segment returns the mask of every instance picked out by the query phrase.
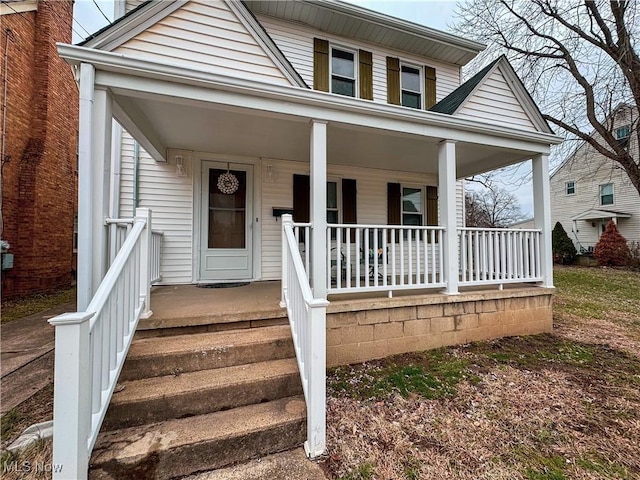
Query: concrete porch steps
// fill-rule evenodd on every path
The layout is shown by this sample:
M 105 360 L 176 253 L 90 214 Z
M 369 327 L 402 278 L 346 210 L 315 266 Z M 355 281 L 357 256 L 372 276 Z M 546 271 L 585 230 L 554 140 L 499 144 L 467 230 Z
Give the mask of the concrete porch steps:
M 286 358 L 295 357 L 290 327 L 287 325 L 185 335 L 165 336 L 136 339 L 131 347 L 119 381 L 132 380 L 143 378 L 183 373 Z
M 296 358 L 286 359 L 191 372 L 183 374 L 149 378 L 120 383 L 121 390 L 114 394 L 103 426 L 103 430 L 110 430 L 160 421 L 169 418 L 180 418 L 208 413 L 303 394 Z
M 303 443 L 306 432 L 306 407 L 303 397 L 289 397 L 259 404 L 240 407 L 230 410 L 106 432 L 100 435 L 92 457 L 92 469 L 90 478 L 96 480 L 145 479 L 166 480 L 222 467 L 247 460 L 253 457 L 287 450 Z
M 217 332 L 210 332 L 187 335 L 136 337 L 132 345 L 91 457 L 90 479 L 172 479 L 220 468 L 300 446 L 306 437 L 306 407 L 289 327 L 278 325 Z

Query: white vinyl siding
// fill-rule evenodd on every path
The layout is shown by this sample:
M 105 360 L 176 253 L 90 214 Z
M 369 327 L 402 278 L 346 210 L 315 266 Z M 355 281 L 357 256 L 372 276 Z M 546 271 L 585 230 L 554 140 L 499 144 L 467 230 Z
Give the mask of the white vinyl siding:
M 293 174 L 309 174 L 309 164 L 304 162 L 277 160 L 263 160 L 263 172 L 267 171 L 266 165 L 272 165 L 273 179 L 269 179 L 267 175 L 263 175 L 262 196 L 262 217 L 261 221 L 262 245 L 262 280 L 279 280 L 281 272 L 281 220 L 274 217 L 272 211 L 273 207 L 291 208 L 293 196 Z M 327 176 L 331 179 L 345 178 L 356 180 L 357 196 L 357 223 L 364 224 L 387 225 L 387 183 L 392 182 L 408 185 L 437 185 L 437 176 L 404 172 L 395 172 L 384 170 L 329 164 Z M 459 224 L 462 225 L 462 213 L 463 183 L 457 182 L 457 215 Z
M 318 31 L 304 25 L 288 22 L 263 15 L 257 15 L 258 19 L 283 53 L 309 86 L 313 88 L 313 40 L 314 36 L 328 40 L 332 44 L 343 45 L 372 52 L 373 70 L 373 85 L 374 101 L 380 103 L 387 103 L 386 56 L 398 57 L 411 64 L 426 65 L 436 68 L 437 81 L 436 96 L 439 101 L 460 85 L 460 70 L 458 66 L 423 57 L 416 56 L 370 43 L 356 41 Z
M 188 159 L 184 161 L 188 177 L 177 177 L 175 163 L 156 163 L 141 147 L 138 171 L 138 206 L 150 208 L 152 212 L 152 229 L 163 232 L 161 264 L 162 284 L 192 283 L 192 255 L 193 207 L 192 166 Z M 133 217 L 134 191 L 134 139 L 124 131 L 122 145 L 122 158 L 120 182 L 120 217 Z
M 115 53 L 177 66 L 230 76 L 283 85 L 292 85 L 289 81 L 237 17 L 224 2 L 194 1 L 188 3 L 114 50 Z
M 496 68 L 489 78 L 477 89 L 455 115 L 456 116 L 504 126 L 508 126 L 519 129 L 537 131 L 537 129 L 519 102 L 500 70 Z
M 125 3 L 125 13 L 127 13 L 132 10 L 136 8 L 143 3 L 144 3 L 145 0 L 126 0 Z

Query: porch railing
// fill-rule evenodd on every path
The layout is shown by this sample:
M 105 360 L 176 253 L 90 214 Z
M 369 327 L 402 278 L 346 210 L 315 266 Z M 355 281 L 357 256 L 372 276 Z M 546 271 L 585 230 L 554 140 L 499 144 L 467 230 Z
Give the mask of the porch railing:
M 327 229 L 327 266 L 327 284 L 329 293 L 340 293 L 374 291 L 387 291 L 391 292 L 395 290 L 443 287 L 446 283 L 440 246 L 443 245 L 445 229 L 439 226 L 401 226 L 330 224 Z
M 305 443 L 305 449 L 309 457 L 314 458 L 324 453 L 326 442 L 326 310 L 328 301 L 314 298 L 309 283 L 308 272 L 305 268 L 300 251 L 300 236 L 296 237 L 296 230 L 299 234 L 301 228 L 306 229 L 306 262 L 308 266 L 310 224 L 295 228 L 290 215 L 283 215 L 282 246 L 282 298 L 289 320 L 307 408 L 307 439 Z
M 161 269 L 161 252 L 162 248 L 163 232 L 154 230 L 151 233 L 150 260 L 150 283 L 153 284 L 157 283 L 162 280 Z
M 542 281 L 542 270 L 540 245 L 542 232 L 538 229 L 498 229 L 476 228 L 458 228 L 459 247 L 460 285 L 482 285 Z
M 137 209 L 132 227 L 91 301 L 85 311 L 60 315 L 49 320 L 55 328 L 55 361 L 53 463 L 62 466 L 61 470 L 54 472 L 53 479 L 86 479 L 88 474 L 88 462 L 140 317 L 149 309 L 151 226 L 151 212 L 147 209 Z
M 135 218 L 107 218 L 106 223 L 109 231 L 108 238 L 109 266 L 112 264 L 118 252 L 119 252 L 132 228 L 134 223 Z

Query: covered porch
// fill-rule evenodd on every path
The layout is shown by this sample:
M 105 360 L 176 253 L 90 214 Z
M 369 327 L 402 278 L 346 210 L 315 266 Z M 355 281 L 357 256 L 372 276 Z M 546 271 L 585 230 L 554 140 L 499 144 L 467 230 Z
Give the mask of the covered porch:
M 325 378 L 327 365 L 355 362 L 401 352 L 506 335 L 548 330 L 551 325 L 550 299 L 552 279 L 548 152 L 556 137 L 547 133 L 519 130 L 440 113 L 419 111 L 303 89 L 274 85 L 170 66 L 86 48 L 60 45 L 60 55 L 78 68 L 80 83 L 78 312 L 52 320 L 56 327 L 56 351 L 71 352 L 56 363 L 54 462 L 76 465 L 70 474 L 82 479 L 87 468 L 87 449 L 91 452 L 135 331 L 162 320 L 162 302 L 185 320 L 190 309 L 212 308 L 203 300 L 212 293 L 189 285 L 175 288 L 194 299 L 187 307 L 149 291 L 151 282 L 190 284 L 214 281 L 254 281 L 281 278 L 278 309 L 270 302 L 277 288 L 270 284 L 263 296 L 238 290 L 237 302 L 257 301 L 261 312 L 272 309 L 273 317 L 247 321 L 289 320 L 307 408 L 307 455 L 313 459 L 325 451 Z M 528 159 L 533 161 L 535 229 L 529 231 L 465 229 L 457 194 L 458 179 Z M 372 179 L 374 169 L 378 178 L 365 200 L 358 196 L 357 218 L 337 217 L 338 222 L 328 222 L 327 181 L 338 172 L 361 172 L 359 185 Z M 113 118 L 135 138 L 129 210 L 123 215 L 125 199 L 119 186 L 126 175 L 112 142 Z M 233 206 L 212 205 L 216 171 L 236 171 L 243 184 Z M 295 173 L 308 175 L 308 221 L 295 221 L 287 212 L 296 208 L 291 192 L 276 182 L 278 176 L 289 186 Z M 404 197 L 414 185 L 437 187 L 435 215 L 404 208 Z M 117 248 L 110 224 L 131 222 L 133 228 Z M 222 228 L 213 221 L 215 210 L 233 212 L 234 228 Z M 136 168 L 138 146 L 148 153 L 145 178 Z M 214 237 L 234 233 L 236 243 L 219 248 Z M 396 210 L 379 208 L 386 190 L 387 200 L 397 198 Z M 162 232 L 160 249 L 153 241 Z M 507 286 L 528 283 L 524 289 Z

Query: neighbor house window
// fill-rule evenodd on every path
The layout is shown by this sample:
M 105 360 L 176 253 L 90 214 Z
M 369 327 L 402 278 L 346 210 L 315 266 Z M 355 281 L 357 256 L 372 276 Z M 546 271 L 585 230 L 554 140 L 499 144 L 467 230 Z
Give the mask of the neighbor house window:
M 569 181 L 565 183 L 566 187 L 566 195 L 574 195 L 576 192 L 576 186 L 575 181 Z
M 629 124 L 624 126 L 620 127 L 615 130 L 615 135 L 616 139 L 620 140 L 621 139 L 625 139 L 629 137 L 630 135 L 630 128 Z
M 614 202 L 614 193 L 613 184 L 609 183 L 610 184 L 606 184 L 600 185 L 600 205 L 612 205 Z
M 401 66 L 401 104 L 404 106 L 418 109 L 422 109 L 422 102 L 423 94 L 422 87 L 423 83 L 421 77 L 422 75 L 421 68 L 403 64 Z
M 627 147 L 630 135 L 630 125 L 626 125 L 615 129 L 615 137 L 619 145 L 623 147 Z
M 331 92 L 352 97 L 356 97 L 356 70 L 355 66 L 356 60 L 356 56 L 355 52 L 340 48 L 332 47 L 331 50 Z

